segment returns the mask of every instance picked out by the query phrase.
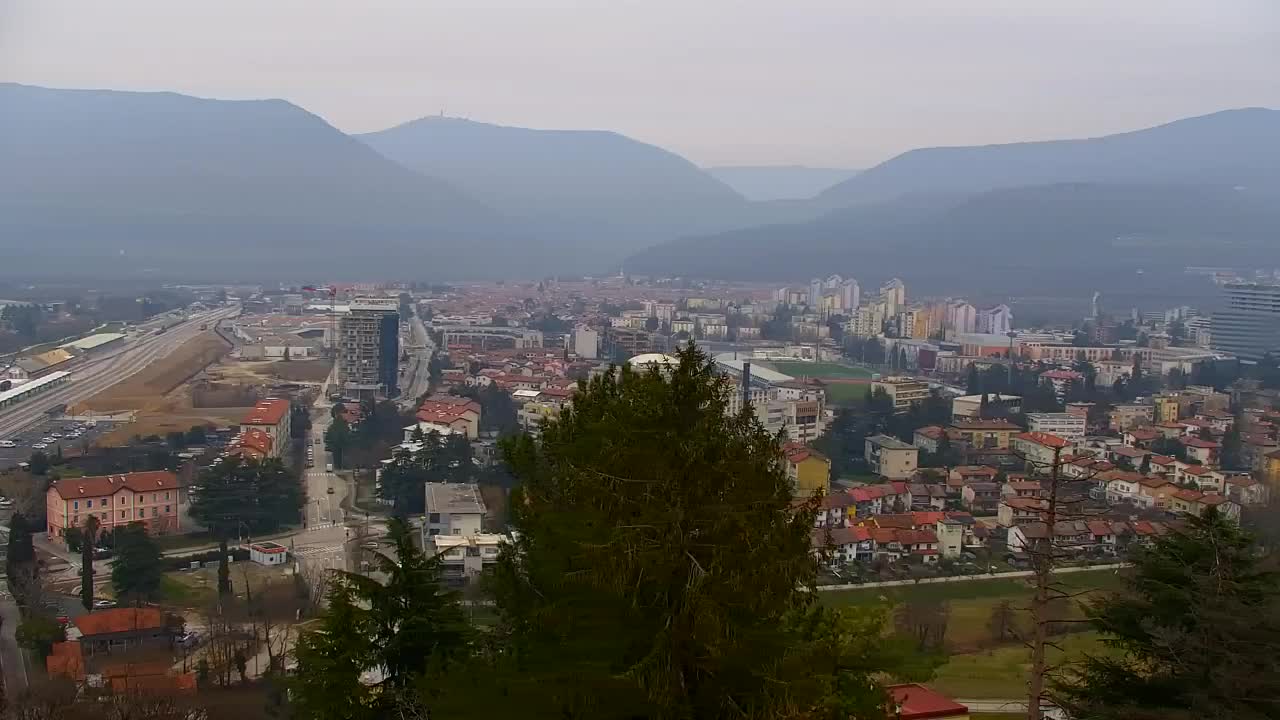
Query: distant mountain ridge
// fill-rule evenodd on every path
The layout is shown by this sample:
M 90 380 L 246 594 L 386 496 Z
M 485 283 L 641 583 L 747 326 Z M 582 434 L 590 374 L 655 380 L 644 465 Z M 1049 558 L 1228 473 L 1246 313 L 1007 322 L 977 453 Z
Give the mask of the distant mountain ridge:
M 911 193 L 975 193 L 995 189 L 1066 182 L 1228 184 L 1280 188 L 1280 111 L 1262 108 L 1244 108 L 1183 119 L 1150 128 L 1094 138 L 962 147 L 945 147 L 910 150 L 824 191 L 817 200 L 830 209 L 883 201 Z
M 441 116 L 427 117 L 381 131 L 355 136 L 382 155 L 418 172 L 441 178 L 517 219 L 539 235 L 576 239 L 579 252 L 592 254 L 598 261 L 614 263 L 638 248 L 681 235 L 739 227 L 776 218 L 807 217 L 811 212 L 751 203 L 726 184 L 673 152 L 612 132 L 591 130 L 544 130 L 505 126 Z
M 844 168 L 812 167 L 797 165 L 778 165 L 774 166 L 725 166 L 704 168 L 708 173 L 724 182 L 748 199 L 754 201 L 803 200 L 812 198 L 827 189 L 858 174 L 859 170 Z
M 1040 274 L 1044 283 L 1059 283 L 1070 277 L 1091 277 L 1105 269 L 1120 278 L 1146 267 L 1223 263 L 1224 252 L 1236 264 L 1280 262 L 1280 111 L 1243 108 L 1103 138 L 909 151 L 828 189 L 812 202 L 830 210 L 812 221 L 774 224 L 671 241 L 629 257 L 626 267 L 637 273 L 734 278 L 804 278 L 832 267 L 859 267 L 897 274 L 912 274 L 938 282 L 968 275 L 976 283 L 1003 282 L 1011 272 Z

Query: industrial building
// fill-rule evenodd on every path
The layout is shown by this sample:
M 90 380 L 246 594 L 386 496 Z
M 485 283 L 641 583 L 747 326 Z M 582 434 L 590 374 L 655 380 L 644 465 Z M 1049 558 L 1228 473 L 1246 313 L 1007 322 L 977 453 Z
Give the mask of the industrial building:
M 340 318 L 338 338 L 338 378 L 344 393 L 355 397 L 394 396 L 397 392 L 399 341 L 399 304 L 397 298 L 358 298 L 350 303 L 348 313 Z

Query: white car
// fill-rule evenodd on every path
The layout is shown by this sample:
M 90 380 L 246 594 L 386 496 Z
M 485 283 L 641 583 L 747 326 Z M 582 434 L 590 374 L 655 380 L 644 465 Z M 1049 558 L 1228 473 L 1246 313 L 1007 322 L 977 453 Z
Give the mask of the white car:
M 0 441 L 0 448 L 14 448 L 18 445 L 14 441 L 10 440 Z
M 61 433 L 55 432 L 50 434 L 50 437 L 55 439 L 64 437 Z
M 32 449 L 37 450 L 43 450 L 49 447 L 48 443 L 40 442 L 32 445 Z

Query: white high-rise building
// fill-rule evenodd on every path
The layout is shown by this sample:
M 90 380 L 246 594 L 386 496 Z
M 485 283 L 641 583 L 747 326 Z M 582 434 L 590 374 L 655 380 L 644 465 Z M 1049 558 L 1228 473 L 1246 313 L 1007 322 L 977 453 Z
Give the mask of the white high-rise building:
M 820 307 L 821 300 L 824 288 L 823 280 L 819 278 L 813 278 L 809 284 L 808 303 L 809 307 L 815 309 Z
M 860 288 L 858 282 L 853 279 L 849 279 L 840 284 L 839 289 L 841 305 L 848 315 L 860 305 Z
M 993 334 L 1006 335 L 1012 330 L 1012 310 L 1006 305 L 1002 304 L 979 312 L 977 319 L 977 332 Z
M 949 328 L 958 333 L 973 333 L 977 331 L 977 311 L 975 307 L 966 301 L 961 300 L 951 302 L 947 308 L 947 324 Z
M 588 359 L 595 359 L 599 357 L 599 333 L 596 331 L 586 326 L 577 326 L 574 332 L 574 352 L 580 357 Z
M 896 315 L 900 309 L 904 306 L 906 301 L 905 290 L 905 284 L 899 278 L 894 278 L 880 288 L 880 292 L 883 303 L 884 301 L 886 315 L 891 317 Z

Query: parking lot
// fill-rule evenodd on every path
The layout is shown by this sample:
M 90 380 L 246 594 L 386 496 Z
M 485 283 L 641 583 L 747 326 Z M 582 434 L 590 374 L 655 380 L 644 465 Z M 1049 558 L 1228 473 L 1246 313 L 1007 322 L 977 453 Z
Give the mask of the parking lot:
M 0 470 L 10 469 L 27 460 L 35 450 L 34 445 L 44 443 L 48 445 L 43 451 L 48 455 L 55 455 L 60 447 L 64 453 L 72 449 L 80 449 L 90 446 L 96 439 L 113 428 L 115 424 L 98 420 L 96 427 L 85 427 L 84 423 L 66 419 L 50 419 L 24 431 L 16 436 L 0 437 L 0 441 L 14 441 L 16 448 L 0 447 Z M 79 431 L 79 437 L 70 437 Z M 45 438 L 49 438 L 51 442 L 45 443 Z M 54 438 L 54 434 L 62 436 Z

